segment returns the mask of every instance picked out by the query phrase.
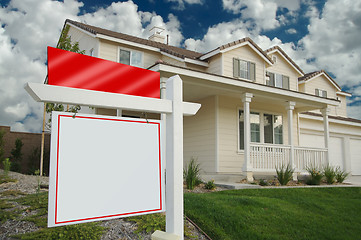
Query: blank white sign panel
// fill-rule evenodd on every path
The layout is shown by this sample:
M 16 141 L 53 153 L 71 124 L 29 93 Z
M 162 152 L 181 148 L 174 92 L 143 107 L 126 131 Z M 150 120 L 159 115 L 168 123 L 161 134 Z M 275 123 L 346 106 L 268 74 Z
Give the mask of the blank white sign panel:
M 77 114 L 58 112 L 52 112 L 52 121 L 51 149 L 50 168 L 49 193 L 48 227 L 56 226 L 138 215 L 165 211 L 164 204 L 164 185 L 162 175 L 161 140 L 161 122 L 156 120 L 150 120 L 93 115 Z

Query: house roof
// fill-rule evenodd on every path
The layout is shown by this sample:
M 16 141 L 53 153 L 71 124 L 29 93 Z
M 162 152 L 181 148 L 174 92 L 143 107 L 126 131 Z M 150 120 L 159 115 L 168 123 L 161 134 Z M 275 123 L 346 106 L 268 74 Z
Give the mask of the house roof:
M 298 78 L 298 79 L 300 83 L 309 81 L 321 75 L 324 75 L 331 83 L 332 84 L 340 91 L 341 91 L 341 87 L 337 84 L 327 72 L 323 70 L 319 70 L 321 71 L 316 71 L 308 73 L 303 76 Z
M 288 60 L 291 65 L 302 75 L 304 75 L 304 73 L 302 69 L 285 53 L 279 46 L 275 46 L 266 50 L 264 51 L 269 54 L 269 53 L 273 53 L 273 52 L 277 51 L 287 60 Z
M 86 31 L 95 35 L 100 34 L 107 36 L 125 40 L 157 48 L 166 53 L 182 58 L 198 59 L 203 54 L 185 49 L 157 42 L 129 35 L 117 32 L 104 29 L 75 21 L 68 19 L 65 22 L 65 24 L 69 23 Z
M 361 124 L 361 120 L 347 117 L 343 117 L 330 115 L 328 117 L 331 119 L 339 120 L 343 121 L 354 122 L 352 123 L 357 123 Z M 307 114 L 305 115 L 313 116 L 322 117 L 322 114 L 311 112 L 302 112 L 302 114 Z
M 204 54 L 199 58 L 202 59 L 206 59 L 220 52 L 225 52 L 231 50 L 236 47 L 241 45 L 248 44 L 263 58 L 266 59 L 264 60 L 270 63 L 268 64 L 273 64 L 273 62 L 271 58 L 251 39 L 248 37 L 246 37 L 223 45 Z

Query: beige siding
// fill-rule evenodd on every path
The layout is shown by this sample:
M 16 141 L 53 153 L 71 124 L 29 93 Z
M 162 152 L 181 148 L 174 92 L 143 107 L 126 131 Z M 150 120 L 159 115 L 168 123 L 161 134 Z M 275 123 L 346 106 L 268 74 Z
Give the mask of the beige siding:
M 244 156 L 243 151 L 238 150 L 239 133 L 238 124 L 238 113 L 239 109 L 243 109 L 243 104 L 241 99 L 220 96 L 219 99 L 218 133 L 219 145 L 219 169 L 221 173 L 241 173 L 244 162 Z M 283 144 L 288 146 L 288 122 L 286 106 L 274 105 L 268 103 L 252 101 L 250 105 L 250 111 L 254 112 L 265 113 L 276 115 L 283 115 Z M 298 123 L 297 115 L 294 111 L 293 118 L 293 128 L 294 145 L 298 146 Z
M 102 40 L 100 40 L 99 57 L 100 58 L 105 59 L 111 61 L 118 62 L 118 52 L 117 54 L 118 49 L 117 45 L 114 43 L 110 41 Z
M 301 76 L 280 54 L 276 52 L 270 56 L 271 58 L 275 56 L 277 60 L 276 63 L 271 66 L 267 68 L 267 71 L 284 75 L 289 77 L 290 90 L 297 91 L 298 89 L 298 77 L 300 77 Z
M 222 75 L 222 56 L 223 55 L 219 54 L 209 59 L 209 66 L 207 70 L 208 74 L 209 73 L 215 74 Z M 233 72 L 232 73 L 233 75 Z
M 163 61 L 172 65 L 183 67 L 185 67 L 185 63 L 177 60 L 173 58 L 163 55 L 162 56 L 161 60 L 163 60 Z
M 215 148 L 216 138 L 215 107 L 215 96 L 203 99 L 200 102 L 202 105 L 200 109 L 196 115 L 191 117 L 184 117 L 184 161 L 186 165 L 192 157 L 197 159 L 200 164 L 201 169 L 206 172 L 215 172 L 216 152 Z
M 347 117 L 347 107 L 346 96 L 344 96 L 338 95 L 340 101 L 341 101 L 340 105 L 335 107 L 335 115 L 345 117 Z
M 335 87 L 325 76 L 322 75 L 320 76 L 308 81 L 306 81 L 305 86 L 305 92 L 311 94 L 315 95 L 315 89 L 319 89 L 326 90 L 327 92 L 327 97 L 330 98 L 336 98 L 336 93 L 337 89 Z
M 230 51 L 223 53 L 223 75 L 229 77 L 233 77 L 233 58 L 238 58 L 247 61 L 252 62 L 256 64 L 256 80 L 255 82 L 263 84 L 265 83 L 265 63 L 263 59 L 250 47 L 247 45 L 245 45 Z
M 148 67 L 153 65 L 155 62 L 161 58 L 160 53 L 159 53 L 152 51 L 138 48 L 123 44 L 113 42 L 104 40 L 101 40 L 100 51 L 99 57 L 108 60 L 118 62 L 118 52 L 120 48 L 121 48 L 134 51 L 143 52 L 143 68 L 148 68 Z
M 90 50 L 93 49 L 94 49 L 93 56 L 98 56 L 98 39 L 95 38 L 73 27 L 70 27 L 69 29 L 68 36 L 72 36 L 71 37 L 72 42 L 78 42 L 79 44 L 79 49 L 81 50 L 85 50 L 85 54 L 88 55 L 90 55 Z

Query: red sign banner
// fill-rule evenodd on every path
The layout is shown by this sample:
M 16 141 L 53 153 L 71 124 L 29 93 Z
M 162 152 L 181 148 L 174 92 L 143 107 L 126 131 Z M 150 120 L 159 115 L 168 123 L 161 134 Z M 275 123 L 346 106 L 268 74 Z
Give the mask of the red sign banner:
M 50 47 L 48 47 L 48 84 L 52 85 L 76 88 L 99 91 L 139 96 L 145 97 L 160 98 L 160 73 L 141 68 L 131 66 L 76 53 Z

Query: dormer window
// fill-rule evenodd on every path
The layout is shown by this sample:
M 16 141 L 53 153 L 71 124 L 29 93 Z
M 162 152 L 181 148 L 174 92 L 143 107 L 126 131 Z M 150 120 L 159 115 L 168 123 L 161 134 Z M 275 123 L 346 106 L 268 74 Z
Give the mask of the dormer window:
M 289 89 L 289 77 L 284 75 L 275 73 L 267 72 L 266 75 L 266 85 L 271 86 L 272 86 L 285 89 Z
M 137 67 L 143 67 L 142 60 L 142 52 L 135 51 L 131 50 L 124 49 L 120 49 L 119 54 L 119 63 L 121 63 Z
M 250 80 L 255 81 L 255 63 L 239 59 L 234 58 L 233 61 L 233 65 L 234 77 L 239 78 L 247 79 Z
M 327 98 L 327 91 L 325 90 L 319 89 L 315 89 L 315 95 L 320 97 Z

